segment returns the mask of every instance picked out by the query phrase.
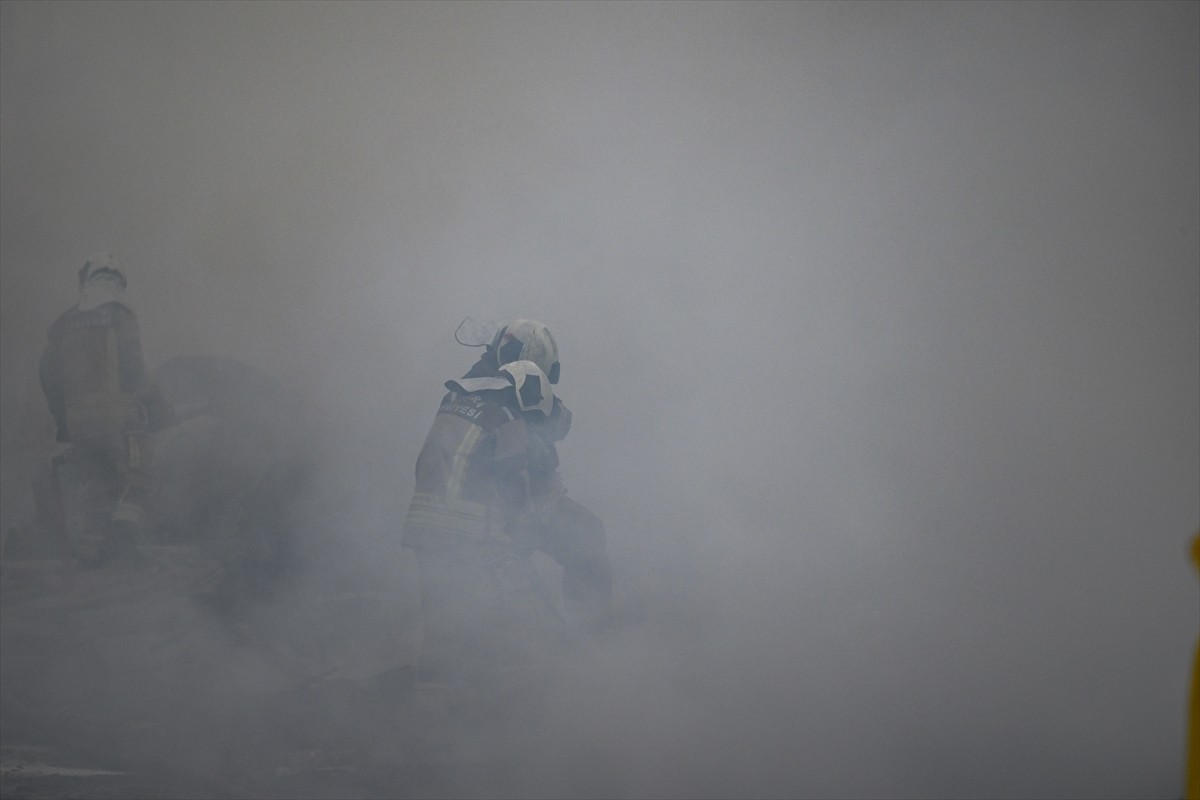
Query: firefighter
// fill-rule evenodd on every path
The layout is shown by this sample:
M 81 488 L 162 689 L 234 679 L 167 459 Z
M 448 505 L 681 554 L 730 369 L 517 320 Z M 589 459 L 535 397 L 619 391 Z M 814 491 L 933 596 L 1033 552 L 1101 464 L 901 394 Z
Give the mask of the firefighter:
M 51 324 L 39 367 L 40 384 L 57 428 L 57 440 L 70 446 L 52 460 L 50 516 L 57 521 L 56 532 L 69 556 L 80 565 L 95 566 L 135 550 L 145 528 L 145 502 L 153 488 L 154 458 L 151 433 L 169 424 L 175 412 L 146 374 L 137 318 L 125 299 L 126 279 L 110 254 L 90 258 L 78 272 L 79 301 Z M 75 513 L 65 514 L 64 501 Z
M 529 465 L 530 499 L 523 521 L 519 546 L 526 550 L 536 549 L 547 553 L 563 567 L 563 597 L 574 622 L 588 629 L 602 626 L 610 615 L 612 596 L 612 571 L 607 551 L 605 526 L 594 513 L 570 497 L 558 470 L 559 460 L 555 443 L 564 439 L 571 427 L 572 413 L 555 392 L 550 413 L 532 419 L 529 424 L 531 435 Z M 480 358 L 465 375 L 465 379 L 494 376 L 503 365 L 521 360 L 534 361 L 552 384 L 558 384 L 561 370 L 556 343 L 548 328 L 541 322 L 529 319 L 516 319 L 498 329 Z
M 493 687 L 515 672 L 530 678 L 544 660 L 549 639 L 563 625 L 528 557 L 539 548 L 564 565 L 564 576 L 578 569 L 567 548 L 554 546 L 533 521 L 545 496 L 545 485 L 557 459 L 547 461 L 547 443 L 536 430 L 551 418 L 555 396 L 546 372 L 534 361 L 519 359 L 445 383 L 446 392 L 416 463 L 416 483 L 403 530 L 403 545 L 414 549 L 420 568 L 423 635 L 415 678 L 423 686 Z M 564 589 L 570 585 L 572 597 L 581 595 L 565 577 Z

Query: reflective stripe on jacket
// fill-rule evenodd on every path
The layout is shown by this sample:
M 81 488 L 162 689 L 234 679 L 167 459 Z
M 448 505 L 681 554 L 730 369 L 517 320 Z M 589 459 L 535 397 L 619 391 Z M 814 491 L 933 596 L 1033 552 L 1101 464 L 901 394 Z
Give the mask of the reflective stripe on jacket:
M 417 461 L 415 491 L 405 522 L 403 544 L 416 548 L 466 539 L 477 539 L 504 535 L 506 524 L 527 504 L 529 435 L 524 420 L 513 408 L 516 402 L 510 390 L 484 390 L 472 392 L 451 391 L 444 397 Z

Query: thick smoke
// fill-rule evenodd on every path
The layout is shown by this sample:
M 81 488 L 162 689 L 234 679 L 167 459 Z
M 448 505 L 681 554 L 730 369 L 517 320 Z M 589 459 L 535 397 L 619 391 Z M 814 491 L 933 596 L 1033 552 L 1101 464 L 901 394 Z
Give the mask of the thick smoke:
M 395 544 L 416 457 L 447 379 L 462 374 L 475 355 L 451 336 L 462 317 L 542 319 L 557 337 L 574 428 L 560 449 L 569 492 L 606 520 L 617 577 L 617 629 L 573 654 L 552 683 L 532 734 L 504 741 L 517 792 L 625 796 L 1178 796 L 1182 780 L 1185 683 L 1197 630 L 1196 586 L 1185 548 L 1200 519 L 1200 12 L 1196 4 L 602 3 L 8 3 L 0 4 L 1 528 L 31 520 L 30 474 L 53 450 L 53 428 L 35 382 L 47 324 L 73 301 L 75 271 L 91 253 L 109 248 L 126 269 L 150 366 L 188 355 L 234 358 L 278 379 L 289 452 L 312 466 L 297 568 L 237 629 L 251 643 L 332 614 L 344 634 L 287 663 L 230 643 L 211 615 L 178 612 L 194 660 L 160 680 L 163 704 L 178 704 L 180 758 L 201 773 L 215 744 L 203 716 L 236 711 L 238 691 L 293 685 L 323 671 L 355 679 L 412 659 L 416 569 Z M 330 703 L 328 728 L 368 740 L 387 725 Z

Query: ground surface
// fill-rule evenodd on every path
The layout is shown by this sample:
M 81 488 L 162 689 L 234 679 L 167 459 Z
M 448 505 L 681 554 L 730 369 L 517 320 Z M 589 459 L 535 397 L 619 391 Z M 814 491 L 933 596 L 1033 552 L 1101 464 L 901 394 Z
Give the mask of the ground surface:
M 287 604 L 288 613 L 262 608 L 233 615 L 212 601 L 223 577 L 219 564 L 194 547 L 147 547 L 142 561 L 100 570 L 65 572 L 54 559 L 5 559 L 0 588 L 0 797 L 14 798 L 378 797 L 504 795 L 517 792 L 503 760 L 454 737 L 453 714 L 414 690 L 410 670 L 380 636 L 396 624 L 385 613 L 400 604 L 376 591 L 353 592 L 332 587 Z M 346 619 L 369 621 L 359 629 L 346 629 Z

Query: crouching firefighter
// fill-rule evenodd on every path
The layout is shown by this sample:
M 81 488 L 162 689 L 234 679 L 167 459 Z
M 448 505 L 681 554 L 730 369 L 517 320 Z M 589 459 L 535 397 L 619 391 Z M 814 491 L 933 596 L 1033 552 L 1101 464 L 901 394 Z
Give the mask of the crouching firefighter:
M 49 519 L 62 554 L 80 565 L 93 566 L 133 551 L 144 532 L 146 502 L 154 487 L 154 454 L 151 433 L 169 424 L 175 414 L 163 395 L 147 377 L 136 316 L 125 300 L 126 279 L 108 254 L 87 261 L 78 273 L 79 301 L 51 324 L 39 367 L 40 384 L 57 427 L 57 440 L 70 446 L 52 459 L 49 474 L 36 481 L 42 516 Z
M 586 630 L 602 628 L 609 621 L 612 598 L 612 571 L 607 549 L 607 538 L 603 523 L 593 512 L 568 495 L 560 473 L 556 443 L 565 438 L 571 427 L 572 413 L 555 390 L 549 413 L 529 418 L 530 443 L 529 464 L 530 496 L 528 506 L 519 529 L 518 548 L 525 550 L 541 550 L 555 559 L 563 568 L 563 598 L 572 623 Z M 514 319 L 497 329 L 480 357 L 466 373 L 465 378 L 495 376 L 503 365 L 519 360 L 533 361 L 552 384 L 558 386 L 561 370 L 557 345 L 548 327 L 535 319 Z
M 545 546 L 529 523 L 537 502 L 538 461 L 542 447 L 534 430 L 551 412 L 555 397 L 545 373 L 532 361 L 518 360 L 500 366 L 493 375 L 447 381 L 447 390 L 417 461 L 415 490 L 404 525 L 403 543 L 416 551 L 420 570 L 423 634 L 415 678 L 421 683 L 443 685 L 456 692 L 464 687 L 512 689 L 511 677 L 531 681 L 555 634 L 563 625 L 528 557 L 537 548 L 558 559 L 561 554 Z M 567 559 L 564 575 L 579 567 Z

